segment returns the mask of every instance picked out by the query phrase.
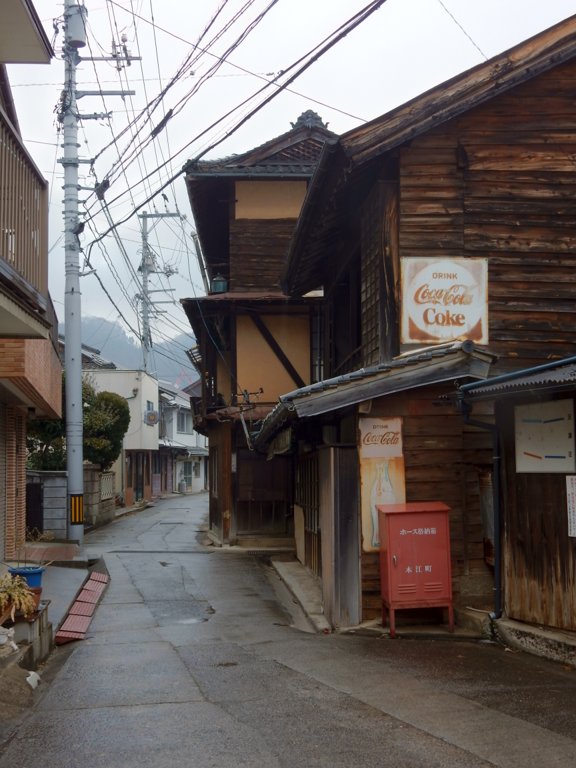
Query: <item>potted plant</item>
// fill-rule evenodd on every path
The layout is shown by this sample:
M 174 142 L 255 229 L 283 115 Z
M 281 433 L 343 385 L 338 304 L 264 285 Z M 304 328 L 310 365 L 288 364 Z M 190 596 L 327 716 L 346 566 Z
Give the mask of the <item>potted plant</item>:
M 0 624 L 10 619 L 14 621 L 17 612 L 22 613 L 25 617 L 31 615 L 37 608 L 35 597 L 25 580 L 21 577 L 7 573 L 0 577 Z
M 43 534 L 34 529 L 33 531 L 27 530 L 26 541 L 18 552 L 18 556 L 15 563 L 7 563 L 10 575 L 22 577 L 25 580 L 30 588 L 41 589 L 42 585 L 42 575 L 45 569 L 50 563 L 44 556 L 47 552 L 34 546 L 39 542 L 48 540 Z M 29 542 L 31 548 L 26 548 Z

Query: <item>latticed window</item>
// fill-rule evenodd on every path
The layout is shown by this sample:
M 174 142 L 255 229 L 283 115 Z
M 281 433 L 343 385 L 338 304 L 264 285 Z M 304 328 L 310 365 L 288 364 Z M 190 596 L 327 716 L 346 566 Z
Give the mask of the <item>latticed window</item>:
M 379 337 L 380 327 L 379 317 L 380 313 L 380 250 L 381 212 L 378 194 L 372 194 L 367 202 L 362 221 L 362 245 L 361 282 L 361 312 L 363 359 L 363 365 L 370 365 L 380 363 L 380 341 Z

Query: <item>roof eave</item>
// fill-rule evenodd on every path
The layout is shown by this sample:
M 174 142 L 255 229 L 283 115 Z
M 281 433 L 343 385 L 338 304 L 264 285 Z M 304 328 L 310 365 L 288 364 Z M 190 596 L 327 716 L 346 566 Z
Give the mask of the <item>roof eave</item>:
M 317 213 L 321 206 L 325 204 L 334 187 L 328 181 L 328 175 L 337 171 L 335 159 L 343 156 L 339 153 L 340 145 L 339 139 L 334 139 L 325 143 L 318 163 L 311 179 L 288 251 L 285 267 L 279 283 L 285 292 L 291 295 L 306 293 L 318 287 L 313 276 L 303 281 L 299 258 L 303 251 L 313 225 L 317 218 Z
M 390 363 L 358 371 L 299 389 L 281 396 L 280 401 L 266 419 L 255 439 L 257 448 L 263 448 L 288 421 L 299 418 L 311 418 L 359 404 L 368 400 L 418 388 L 450 382 L 463 378 L 485 379 L 496 356 L 486 349 L 477 347 L 471 342 L 465 341 L 447 345 L 441 345 L 437 348 L 394 359 Z
M 341 143 L 353 167 L 370 160 L 493 98 L 526 81 L 531 79 L 576 56 L 576 15 L 569 18 L 490 59 L 444 82 L 380 117 L 342 135 Z

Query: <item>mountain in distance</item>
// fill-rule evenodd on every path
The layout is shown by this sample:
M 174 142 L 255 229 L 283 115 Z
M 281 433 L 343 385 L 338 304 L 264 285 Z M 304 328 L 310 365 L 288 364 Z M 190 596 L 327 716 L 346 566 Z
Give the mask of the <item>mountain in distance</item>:
M 119 323 L 96 317 L 82 317 L 81 336 L 83 344 L 99 351 L 101 357 L 113 363 L 120 369 L 140 369 L 144 366 L 141 346 L 136 340 L 128 335 Z M 181 388 L 197 380 L 198 375 L 184 351 L 196 345 L 192 334 L 180 334 L 173 338 L 153 344 L 149 359 L 149 372 L 158 379 L 174 384 Z M 64 324 L 60 324 L 59 333 L 65 334 Z

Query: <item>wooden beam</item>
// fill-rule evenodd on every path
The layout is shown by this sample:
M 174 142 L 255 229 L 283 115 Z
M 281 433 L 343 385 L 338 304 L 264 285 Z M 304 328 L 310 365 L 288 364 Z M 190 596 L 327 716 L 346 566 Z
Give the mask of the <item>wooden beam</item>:
M 304 387 L 306 384 L 297 371 L 276 340 L 273 335 L 260 316 L 252 311 L 248 313 L 255 325 L 276 356 L 295 383 L 298 388 Z

